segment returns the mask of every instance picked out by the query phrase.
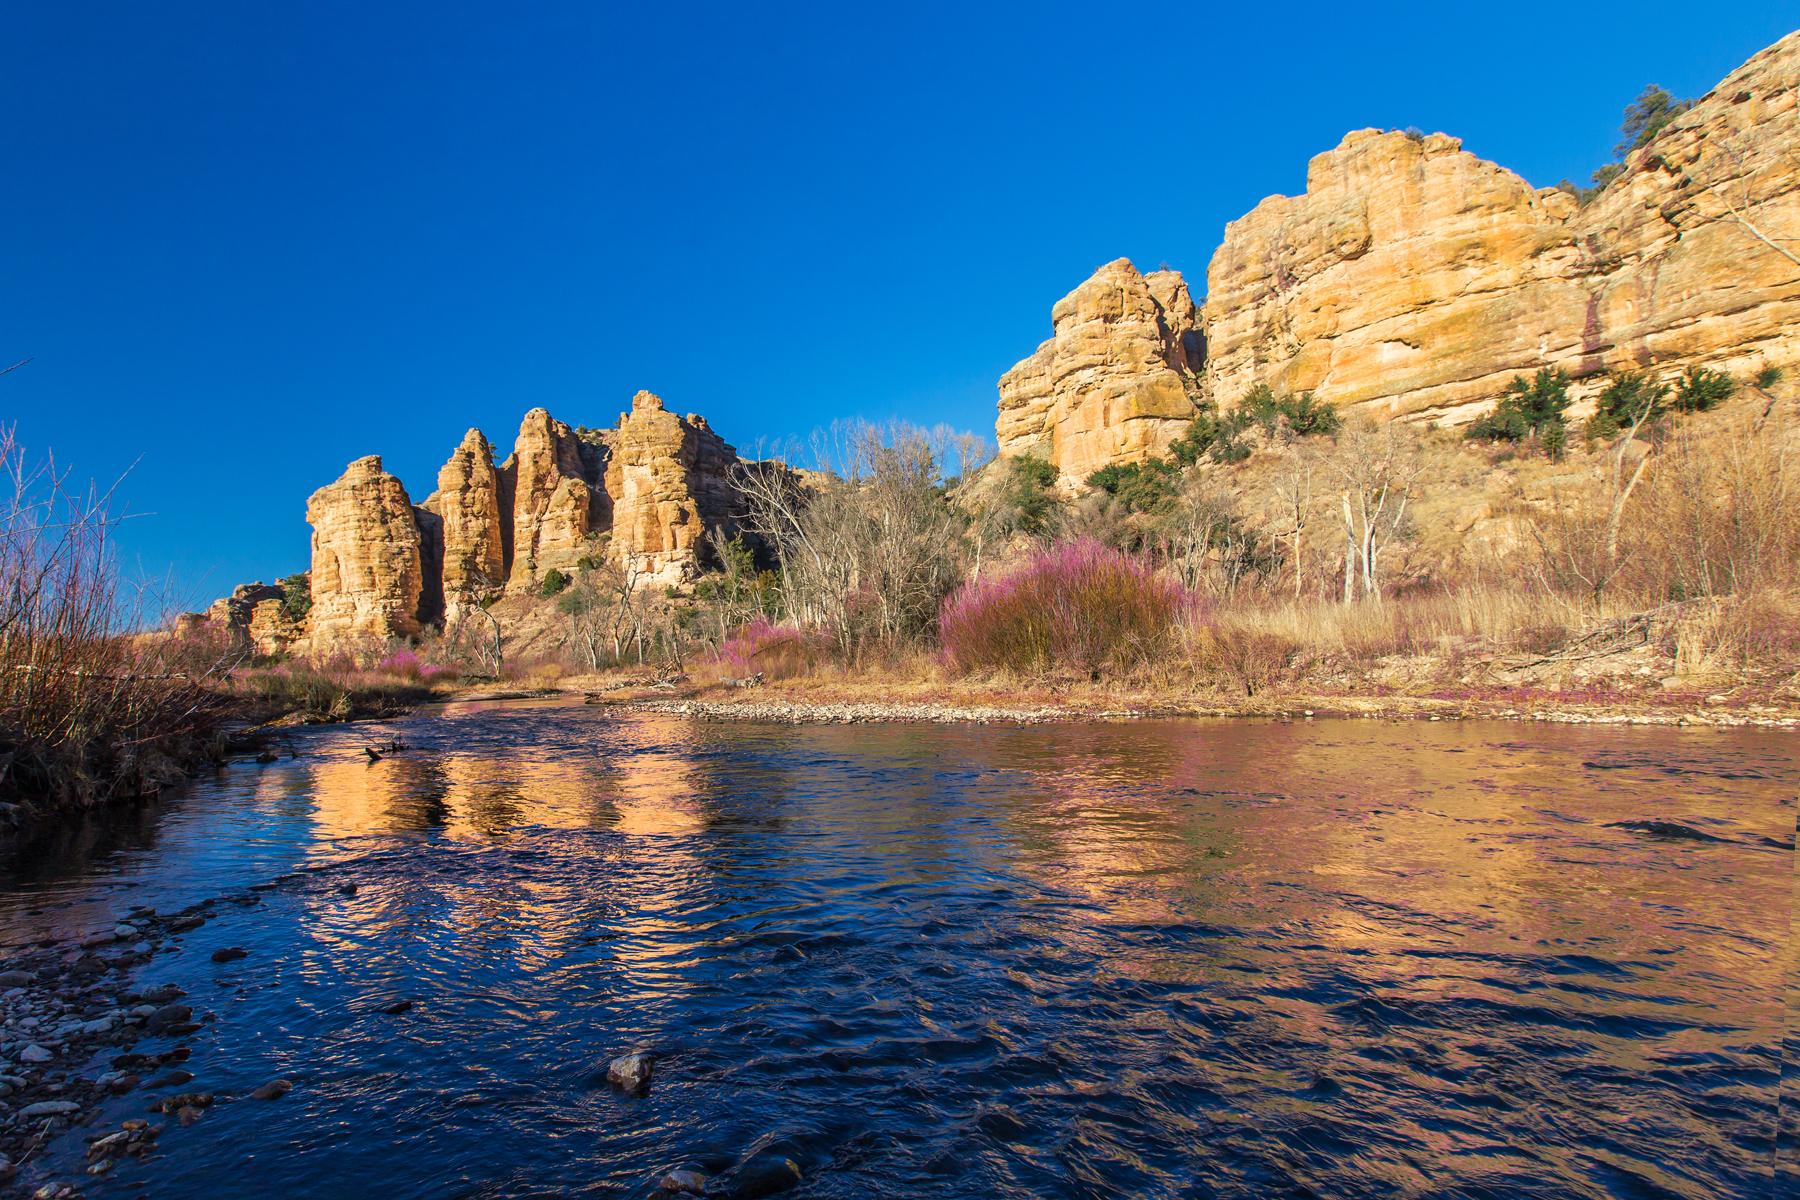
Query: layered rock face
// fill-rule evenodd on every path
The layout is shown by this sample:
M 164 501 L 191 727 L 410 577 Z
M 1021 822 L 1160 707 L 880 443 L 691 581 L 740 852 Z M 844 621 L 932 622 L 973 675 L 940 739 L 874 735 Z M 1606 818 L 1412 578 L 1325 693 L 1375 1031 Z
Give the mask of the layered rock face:
M 264 599 L 255 604 L 248 618 L 246 632 L 256 653 L 263 655 L 276 655 L 284 653 L 305 638 L 305 628 L 291 619 L 286 612 L 281 599 Z
M 1469 154 L 1454 137 L 1360 130 L 1311 161 L 1304 195 L 1270 197 L 1229 226 L 1208 270 L 1206 303 L 1196 319 L 1179 276 L 1167 271 L 1140 278 L 1124 260 L 1106 265 L 1053 309 L 1055 336 L 1001 379 L 997 432 L 1002 454 L 1040 453 L 1074 479 L 1105 465 L 1138 461 L 1179 434 L 1195 398 L 1229 408 L 1258 383 L 1286 393 L 1312 392 L 1349 414 L 1463 424 L 1489 409 L 1512 377 L 1550 365 L 1580 377 L 1647 366 L 1670 372 L 1698 363 L 1746 375 L 1764 363 L 1791 367 L 1800 357 L 1800 201 L 1800 32 L 1759 53 L 1625 162 L 1623 173 L 1585 208 L 1563 191 L 1535 188 L 1513 172 Z
M 191 633 L 207 627 L 222 631 L 239 646 L 247 646 L 257 654 L 270 655 L 283 653 L 304 637 L 305 629 L 288 617 L 284 607 L 285 592 L 278 586 L 259 582 L 236 586 L 230 595 L 216 601 L 203 612 L 180 614 L 173 629 L 178 634 Z
M 436 491 L 422 506 L 436 515 L 442 523 L 442 588 L 447 599 L 480 593 L 506 581 L 505 536 L 502 526 L 498 478 L 489 441 L 478 429 L 471 428 L 439 472 Z
M 738 455 L 701 417 L 668 412 L 659 396 L 640 390 L 610 439 L 611 455 L 605 473 L 605 490 L 612 500 L 612 560 L 660 585 L 683 583 L 698 572 L 702 538 L 712 528 L 736 529 L 734 517 L 740 502 L 728 474 Z
M 525 415 L 513 453 L 498 471 L 508 591 L 527 592 L 552 568 L 570 572 L 581 558 L 593 552 L 589 534 L 606 527 L 605 503 L 593 485 L 590 462 L 584 458 L 584 445 L 570 426 L 553 418 L 544 408 L 534 408 Z
M 1138 461 L 1160 450 L 1186 427 L 1195 414 L 1203 349 L 1197 311 L 1181 275 L 1167 270 L 1144 276 L 1126 259 L 1107 264 L 1053 307 L 1053 336 L 1002 377 L 996 436 L 1002 454 L 1041 456 L 1059 467 L 1065 476 L 1080 478 L 1106 464 Z
M 367 456 L 351 463 L 341 478 L 315 492 L 308 500 L 307 518 L 312 527 L 311 608 L 309 624 L 315 649 L 370 639 L 416 636 L 421 630 L 420 605 L 425 591 L 420 532 L 413 507 L 400 480 L 383 470 L 380 456 Z
M 1213 398 L 1228 405 L 1258 382 L 1289 392 L 1310 391 L 1348 411 L 1461 424 L 1482 413 L 1514 375 L 1552 365 L 1582 377 L 1606 370 L 1703 363 L 1733 368 L 1795 359 L 1800 268 L 1752 230 L 1793 247 L 1800 234 L 1800 126 L 1795 117 L 1795 87 L 1800 75 L 1800 33 L 1759 54 L 1625 162 L 1625 171 L 1585 209 L 1556 189 L 1535 190 L 1518 175 L 1466 153 L 1455 138 L 1360 130 L 1311 162 L 1304 196 L 1270 198 L 1230 226 L 1208 272 L 1206 385 Z
M 1790 366 L 1800 359 L 1800 264 L 1791 255 L 1800 254 L 1800 31 L 1757 54 L 1627 161 L 1627 172 L 1607 187 L 1577 221 L 1606 273 L 1592 312 L 1600 336 L 1591 349 L 1584 346 L 1583 366 L 1599 358 L 1606 363 L 1703 362 L 1746 372 L 1764 361 Z

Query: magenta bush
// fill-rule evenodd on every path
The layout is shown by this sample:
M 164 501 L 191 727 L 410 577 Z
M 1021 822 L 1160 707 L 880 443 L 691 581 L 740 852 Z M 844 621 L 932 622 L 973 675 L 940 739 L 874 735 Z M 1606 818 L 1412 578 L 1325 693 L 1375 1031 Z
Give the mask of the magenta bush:
M 735 632 L 720 648 L 718 660 L 727 673 L 739 677 L 761 674 L 769 678 L 780 678 L 802 673 L 827 655 L 830 643 L 822 635 L 787 623 L 777 624 L 760 615 Z
M 389 654 L 377 663 L 376 670 L 386 674 L 401 675 L 416 678 L 423 673 L 425 666 L 424 662 L 416 652 L 410 649 L 400 649 Z
M 392 652 L 378 662 L 374 668 L 376 672 L 426 682 L 455 675 L 455 668 L 428 662 L 411 648 L 403 648 Z
M 1148 561 L 1085 537 L 1040 551 L 1014 570 L 967 583 L 945 601 L 939 615 L 940 638 L 946 662 L 961 671 L 988 669 L 1037 674 L 1063 670 L 1090 674 L 1105 668 L 1130 668 L 1148 661 L 1166 648 L 1176 623 L 1198 600 L 1176 582 L 1158 575 Z

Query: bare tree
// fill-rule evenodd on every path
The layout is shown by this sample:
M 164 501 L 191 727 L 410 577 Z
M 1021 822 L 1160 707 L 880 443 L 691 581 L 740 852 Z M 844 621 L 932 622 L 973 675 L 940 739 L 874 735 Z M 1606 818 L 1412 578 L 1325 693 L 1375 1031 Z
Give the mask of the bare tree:
M 1157 555 L 1190 591 L 1204 590 L 1221 597 L 1232 595 L 1248 574 L 1267 572 L 1276 562 L 1267 551 L 1261 531 L 1244 520 L 1234 493 L 1205 473 L 1193 473 L 1185 481 L 1170 511 L 1154 524 L 1149 540 Z
M 895 644 L 928 632 L 940 601 L 961 577 L 966 519 L 946 498 L 945 462 L 955 461 L 966 471 L 973 455 L 969 444 L 944 430 L 923 430 L 903 424 L 880 427 L 859 422 L 838 424 L 814 440 L 811 458 L 819 467 L 804 477 L 780 463 L 746 463 L 734 469 L 734 481 L 749 505 L 744 524 L 773 548 L 780 560 L 784 600 L 791 618 L 826 630 L 841 650 L 854 659 L 868 643 Z
M 444 642 L 455 653 L 467 653 L 488 674 L 497 676 L 503 669 L 505 660 L 503 629 L 489 606 L 498 593 L 497 587 L 479 572 L 472 572 L 457 595 L 447 598 Z
M 1380 556 L 1403 531 L 1413 490 L 1423 468 L 1415 433 L 1392 421 L 1379 426 L 1364 423 L 1344 429 L 1327 464 L 1338 482 L 1345 537 L 1343 599 L 1347 604 L 1359 596 L 1379 602 L 1381 595 Z
M 1310 451 L 1296 447 L 1287 467 L 1277 480 L 1275 490 L 1283 523 L 1279 536 L 1288 540 L 1290 546 L 1289 561 L 1293 577 L 1294 595 L 1297 600 L 1301 597 L 1304 583 L 1304 534 L 1311 521 L 1314 510 L 1314 479 L 1316 460 Z

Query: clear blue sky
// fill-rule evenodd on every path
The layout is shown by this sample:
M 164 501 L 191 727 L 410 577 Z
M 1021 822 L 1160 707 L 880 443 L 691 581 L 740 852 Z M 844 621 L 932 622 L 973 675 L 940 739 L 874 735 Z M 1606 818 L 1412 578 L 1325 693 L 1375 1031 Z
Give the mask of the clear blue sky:
M 854 414 L 992 430 L 995 378 L 1047 335 L 1051 303 L 1113 256 L 1182 268 L 1199 291 L 1223 226 L 1267 194 L 1302 190 L 1306 159 L 1362 126 L 1439 129 L 1539 184 L 1584 177 L 1608 156 L 1622 107 L 1649 81 L 1695 95 L 1790 27 L 1778 4 L 1581 3 L 1528 12 L 1458 5 L 914 4 L 890 6 L 318 3 L 18 4 L 7 9 L 0 74 L 0 360 L 36 360 L 0 381 L 0 415 L 85 473 L 108 478 L 140 459 L 123 492 L 140 517 L 123 535 L 130 564 L 154 575 L 172 568 L 191 602 L 306 566 L 305 497 L 356 456 L 378 451 L 420 500 L 464 429 L 478 424 L 506 451 L 524 410 L 540 403 L 570 423 L 609 424 L 638 387 L 707 416 L 740 449 Z

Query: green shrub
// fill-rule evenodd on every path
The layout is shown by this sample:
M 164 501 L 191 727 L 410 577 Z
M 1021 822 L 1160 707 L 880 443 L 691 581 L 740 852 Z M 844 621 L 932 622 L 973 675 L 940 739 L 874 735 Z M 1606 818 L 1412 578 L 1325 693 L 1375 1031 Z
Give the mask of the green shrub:
M 1109 465 L 1091 474 L 1087 481 L 1089 485 L 1115 498 L 1126 511 L 1149 513 L 1163 510 L 1174 501 L 1181 469 L 1169 460 L 1153 457 L 1141 463 Z
M 1683 413 L 1709 410 L 1728 398 L 1735 389 L 1735 383 L 1730 376 L 1723 372 L 1704 367 L 1692 366 L 1680 377 L 1675 386 L 1673 407 Z
M 570 577 L 559 569 L 551 568 L 543 577 L 539 586 L 540 595 L 544 597 L 554 597 L 566 589 L 571 581 Z
M 310 590 L 310 573 L 300 572 L 278 580 L 277 585 L 282 591 L 281 607 L 283 613 L 289 620 L 297 623 L 305 619 L 312 605 Z
M 1332 435 L 1336 433 L 1342 426 L 1341 418 L 1334 406 L 1326 402 L 1317 402 L 1313 394 L 1308 392 L 1286 399 L 1282 404 L 1281 413 L 1290 431 L 1298 436 Z
M 1765 364 L 1758 372 L 1754 380 L 1755 386 L 1766 391 L 1776 385 L 1783 377 L 1784 373 L 1782 368 L 1773 364 Z
M 1621 127 L 1621 140 L 1614 148 L 1615 155 L 1621 158 L 1633 151 L 1646 145 L 1680 115 L 1694 106 L 1694 100 L 1679 100 L 1660 86 L 1651 84 L 1626 108 Z
M 1540 434 L 1540 440 L 1546 454 L 1553 460 L 1561 460 L 1566 452 L 1568 432 L 1565 423 L 1559 420 L 1545 425 Z
M 1229 418 L 1215 432 L 1214 442 L 1232 440 L 1236 433 L 1254 424 L 1259 425 L 1270 435 L 1283 425 L 1295 436 L 1334 434 L 1342 424 L 1338 414 L 1330 404 L 1318 402 L 1311 392 L 1295 395 L 1279 394 L 1265 383 L 1255 385 L 1243 397 Z
M 1269 384 L 1259 383 L 1251 388 L 1240 400 L 1234 414 L 1241 421 L 1241 427 L 1246 427 L 1251 423 L 1261 425 L 1266 432 L 1273 433 L 1281 414 L 1281 402 Z
M 1184 467 L 1192 466 L 1208 455 L 1220 435 L 1220 423 L 1212 407 L 1205 404 L 1181 436 L 1169 446 L 1168 451 L 1174 461 Z
M 1008 473 L 1005 484 L 1005 495 L 1016 528 L 1033 536 L 1042 534 L 1049 526 L 1058 505 L 1052 490 L 1059 476 L 1057 468 L 1045 460 L 1029 456 L 1020 456 L 1008 460 Z
M 1518 442 L 1543 434 L 1547 427 L 1564 426 L 1564 414 L 1570 402 L 1568 395 L 1569 377 L 1564 371 L 1542 368 L 1529 382 L 1522 375 L 1514 378 L 1494 410 L 1469 426 L 1467 436 L 1474 440 Z
M 1613 436 L 1642 419 L 1645 423 L 1654 422 L 1667 411 L 1668 385 L 1657 383 L 1645 372 L 1627 372 L 1613 376 L 1596 401 L 1596 411 L 1587 424 L 1585 432 L 1589 440 Z

